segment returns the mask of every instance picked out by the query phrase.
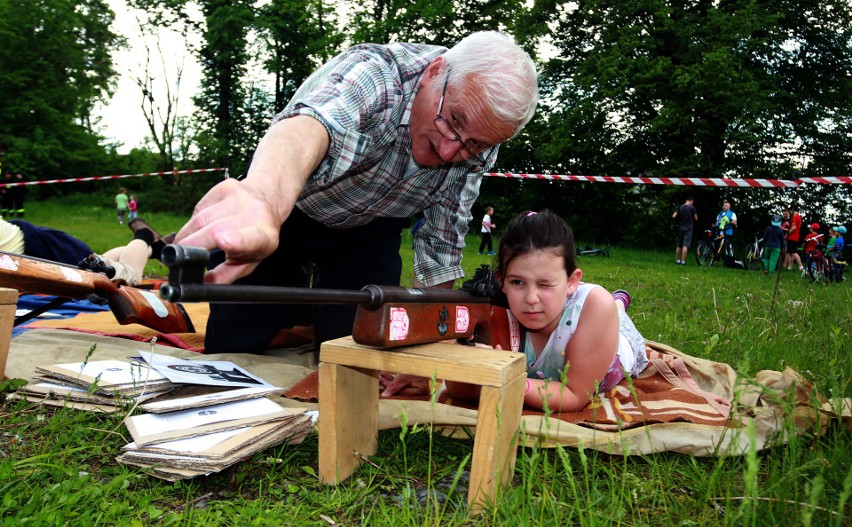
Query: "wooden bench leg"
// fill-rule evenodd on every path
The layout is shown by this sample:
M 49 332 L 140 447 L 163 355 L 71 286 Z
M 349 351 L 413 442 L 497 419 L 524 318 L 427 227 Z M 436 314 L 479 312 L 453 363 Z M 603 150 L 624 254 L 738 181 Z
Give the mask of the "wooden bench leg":
M 18 291 L 13 289 L 4 288 L 0 288 L 0 380 L 5 379 L 5 368 L 8 357 L 14 325 L 18 296 Z
M 377 453 L 378 446 L 379 386 L 378 378 L 379 371 L 355 368 L 331 363 L 319 363 L 319 473 L 320 481 L 327 484 L 336 484 L 348 478 L 363 461 L 355 456 L 354 451 L 369 457 Z
M 472 461 L 468 502 L 474 514 L 479 513 L 482 506 L 494 499 L 501 487 L 509 483 L 513 475 L 517 452 L 518 438 L 526 374 L 521 374 L 502 387 L 482 386 L 480 396 Z

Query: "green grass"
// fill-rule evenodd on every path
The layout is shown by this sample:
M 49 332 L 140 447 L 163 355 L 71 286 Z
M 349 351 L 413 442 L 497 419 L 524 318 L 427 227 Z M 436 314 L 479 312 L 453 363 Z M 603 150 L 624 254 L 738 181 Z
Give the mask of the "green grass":
M 321 486 L 317 480 L 317 442 L 313 435 L 300 446 L 271 448 L 219 475 L 174 484 L 163 482 L 117 465 L 114 460 L 127 435 L 118 417 L 102 417 L 69 411 L 50 411 L 10 402 L 0 405 L 0 525 L 330 525 L 329 520 L 345 525 L 825 525 L 840 526 L 852 524 L 852 431 L 836 423 L 824 435 L 812 430 L 793 437 L 787 444 L 740 457 L 698 458 L 675 454 L 623 457 L 579 449 L 520 449 L 512 486 L 480 518 L 467 516 L 464 476 L 454 485 L 460 470 L 469 469 L 472 442 L 444 438 L 425 428 L 381 432 L 379 454 L 339 487 Z M 827 397 L 852 397 L 852 365 L 849 327 L 852 322 L 852 283 L 813 286 L 791 272 L 783 273 L 775 296 L 775 276 L 720 268 L 677 267 L 671 253 L 612 248 L 612 258 L 586 257 L 580 261 L 586 279 L 611 289 L 625 288 L 633 295 L 631 313 L 642 334 L 688 353 L 728 363 L 749 376 L 763 369 L 796 368 Z M 28 203 L 29 220 L 73 232 L 100 251 L 129 240 L 129 229 L 116 223 L 109 209 L 64 207 L 58 203 Z M 149 214 L 144 217 L 164 233 L 177 229 L 185 219 L 164 214 Z M 491 258 L 475 254 L 478 238 L 471 235 L 463 264 L 468 274 Z M 433 489 L 441 500 L 417 500 Z M 403 243 L 403 259 L 410 262 L 410 244 Z M 402 283 L 411 280 L 410 264 Z

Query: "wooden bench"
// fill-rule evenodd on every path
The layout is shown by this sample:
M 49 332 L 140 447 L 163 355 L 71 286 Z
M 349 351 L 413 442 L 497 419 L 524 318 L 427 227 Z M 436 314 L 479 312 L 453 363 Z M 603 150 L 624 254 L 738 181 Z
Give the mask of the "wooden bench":
M 319 370 L 319 475 L 322 482 L 335 485 L 348 478 L 362 462 L 362 456 L 376 455 L 378 447 L 379 401 L 379 371 L 387 371 L 464 382 L 481 386 L 473 454 L 471 464 L 468 502 L 473 512 L 478 512 L 487 501 L 493 499 L 500 488 L 510 482 L 514 471 L 526 373 L 523 354 L 444 343 L 437 343 L 387 350 L 358 345 L 349 336 L 324 343 L 321 348 Z

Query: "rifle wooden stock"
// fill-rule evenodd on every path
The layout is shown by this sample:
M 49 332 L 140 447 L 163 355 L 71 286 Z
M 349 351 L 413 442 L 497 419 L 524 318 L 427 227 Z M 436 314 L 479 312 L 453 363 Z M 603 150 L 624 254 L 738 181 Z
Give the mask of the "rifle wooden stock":
M 44 294 L 75 299 L 84 299 L 93 294 L 106 298 L 109 307 L 120 324 L 138 323 L 164 333 L 178 333 L 195 332 L 194 327 L 182 306 L 163 300 L 155 293 L 115 283 L 103 274 L 91 272 L 55 262 L 0 251 L 0 286 L 14 288 L 21 292 Z
M 435 342 L 453 339 L 474 339 L 482 343 L 491 343 L 492 337 L 491 331 L 493 307 L 486 303 L 467 303 L 461 302 L 408 303 L 386 303 L 372 310 L 363 306 L 358 307 L 353 328 L 353 340 L 359 344 L 387 348 Z

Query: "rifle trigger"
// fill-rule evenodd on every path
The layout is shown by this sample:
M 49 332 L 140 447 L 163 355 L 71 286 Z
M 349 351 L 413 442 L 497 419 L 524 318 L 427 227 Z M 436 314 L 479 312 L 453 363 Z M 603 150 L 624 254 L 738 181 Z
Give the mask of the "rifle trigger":
M 97 305 L 108 305 L 108 297 L 100 293 L 96 292 L 88 295 L 87 300 Z

